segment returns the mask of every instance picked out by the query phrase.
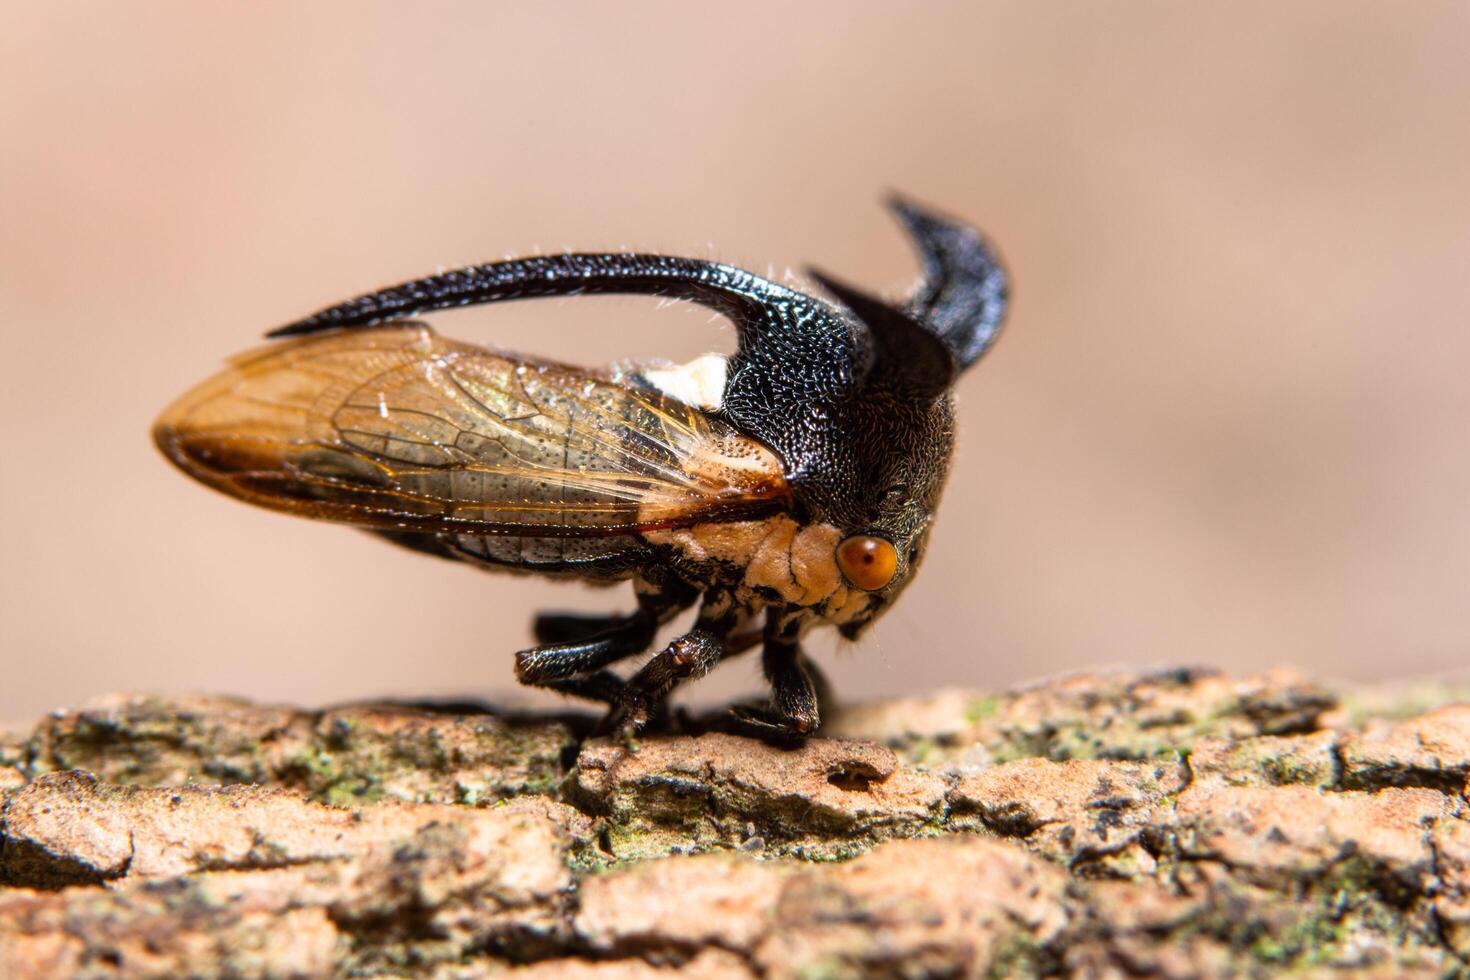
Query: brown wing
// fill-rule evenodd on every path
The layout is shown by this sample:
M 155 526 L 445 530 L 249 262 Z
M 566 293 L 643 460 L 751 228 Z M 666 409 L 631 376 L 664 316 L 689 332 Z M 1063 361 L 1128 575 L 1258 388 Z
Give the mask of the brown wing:
M 566 366 L 528 360 L 440 338 L 420 323 L 402 323 L 281 342 L 235 359 L 229 368 L 186 394 L 161 416 L 154 437 L 165 454 L 188 474 L 238 499 L 279 510 L 381 530 L 547 537 L 602 536 L 758 515 L 780 509 L 790 498 L 778 461 L 771 451 L 682 402 Z

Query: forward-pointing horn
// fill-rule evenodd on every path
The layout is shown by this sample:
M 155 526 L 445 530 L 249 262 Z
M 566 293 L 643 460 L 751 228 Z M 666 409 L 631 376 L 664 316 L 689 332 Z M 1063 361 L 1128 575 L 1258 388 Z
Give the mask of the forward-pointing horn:
M 887 202 L 912 237 L 922 265 L 924 280 L 908 304 L 909 313 L 927 325 L 947 343 L 960 370 L 970 367 L 988 350 L 999 334 L 1008 302 L 1008 275 L 996 254 L 974 227 L 943 217 L 895 194 Z

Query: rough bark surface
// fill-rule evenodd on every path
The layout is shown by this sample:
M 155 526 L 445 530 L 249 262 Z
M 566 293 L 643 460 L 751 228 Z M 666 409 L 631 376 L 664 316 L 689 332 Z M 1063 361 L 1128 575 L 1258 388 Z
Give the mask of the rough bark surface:
M 651 736 L 634 746 L 588 736 L 586 718 L 499 716 L 469 707 L 365 705 L 314 713 L 218 698 L 110 696 L 0 740 L 0 967 L 5 977 L 393 975 L 450 978 L 513 974 L 530 977 L 1213 976 L 1300 974 L 1466 975 L 1470 956 L 1470 704 L 1448 687 L 1344 698 L 1284 672 L 1240 680 L 1196 670 L 1072 677 L 996 696 L 955 691 L 845 710 L 804 746 L 779 746 L 715 731 Z

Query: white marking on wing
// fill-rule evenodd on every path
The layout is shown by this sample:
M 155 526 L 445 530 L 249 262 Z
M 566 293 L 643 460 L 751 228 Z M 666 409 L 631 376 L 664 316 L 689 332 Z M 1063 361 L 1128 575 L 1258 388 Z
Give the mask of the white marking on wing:
M 726 356 L 711 353 L 702 355 L 683 365 L 647 367 L 640 372 L 647 381 L 664 394 L 692 407 L 709 412 L 718 411 L 722 405 L 726 382 L 728 365 Z

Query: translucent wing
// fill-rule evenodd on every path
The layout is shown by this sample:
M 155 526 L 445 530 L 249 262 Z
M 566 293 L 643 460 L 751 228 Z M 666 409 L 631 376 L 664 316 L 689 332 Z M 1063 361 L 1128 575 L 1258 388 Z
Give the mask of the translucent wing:
M 170 406 L 155 427 L 155 439 L 168 457 L 194 478 L 240 499 L 269 508 L 381 530 L 546 537 L 595 537 L 753 516 L 779 509 L 790 500 L 779 462 L 772 452 L 717 420 L 675 400 L 572 367 L 524 359 L 441 338 L 419 323 L 398 323 L 375 328 L 308 336 L 246 354 Z

